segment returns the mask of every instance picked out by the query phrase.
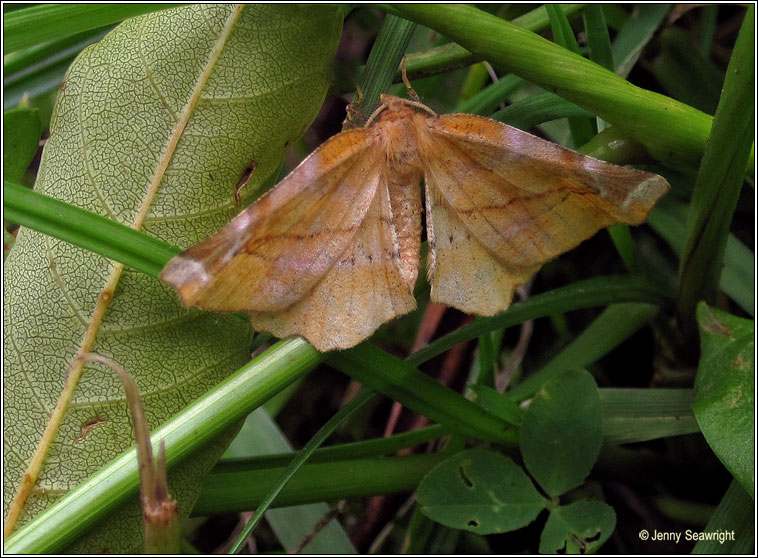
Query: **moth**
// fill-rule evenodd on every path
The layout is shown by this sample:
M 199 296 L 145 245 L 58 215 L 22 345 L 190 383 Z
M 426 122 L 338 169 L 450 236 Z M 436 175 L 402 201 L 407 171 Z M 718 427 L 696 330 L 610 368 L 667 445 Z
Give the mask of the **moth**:
M 432 300 L 481 316 L 494 315 L 508 309 L 514 288 L 526 282 L 545 262 L 570 249 L 602 228 L 621 223 L 640 224 L 670 185 L 661 176 L 610 164 L 578 153 L 486 117 L 465 114 L 438 115 L 419 102 L 383 94 L 380 105 L 366 126 L 343 131 L 323 143 L 280 183 L 240 213 L 221 230 L 170 260 L 160 278 L 176 288 L 184 305 L 220 311 L 247 311 L 254 328 L 282 338 L 299 334 L 320 351 L 349 348 L 370 336 L 382 324 L 416 308 L 413 290 L 419 270 L 423 205 L 426 209 L 427 268 Z

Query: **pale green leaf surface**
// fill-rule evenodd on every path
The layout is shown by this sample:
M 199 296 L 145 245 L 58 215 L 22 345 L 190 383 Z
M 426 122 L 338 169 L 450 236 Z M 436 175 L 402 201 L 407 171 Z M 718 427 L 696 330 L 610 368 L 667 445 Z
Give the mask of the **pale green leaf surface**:
M 577 554 L 594 553 L 611 536 L 616 524 L 616 516 L 614 510 L 606 503 L 595 500 L 580 500 L 565 506 L 560 506 L 552 509 L 541 535 L 539 551 L 544 554 Z
M 701 355 L 696 378 L 696 396 L 693 406 L 695 416 L 706 439 L 714 452 L 750 495 L 754 498 L 755 442 L 755 399 L 754 322 L 709 307 L 702 301 L 696 309 L 701 341 Z
M 546 502 L 521 468 L 512 459 L 491 451 L 481 450 L 469 450 L 457 454 L 441 463 L 430 472 L 419 485 L 417 498 L 423 513 L 434 521 L 450 527 L 471 531 L 481 535 L 506 532 L 518 529 L 531 523 L 545 506 Z
M 320 7 L 245 6 L 234 21 L 235 5 L 199 5 L 172 9 L 128 20 L 98 43 L 86 49 L 72 65 L 58 99 L 36 186 L 42 192 L 130 225 L 142 204 L 151 205 L 142 229 L 175 245 L 187 246 L 221 227 L 236 211 L 232 202 L 235 183 L 252 160 L 258 167 L 245 193 L 248 199 L 278 170 L 286 142 L 299 137 L 317 112 L 328 85 L 329 67 L 339 37 L 341 18 L 337 9 Z M 79 347 L 97 299 L 114 264 L 101 257 L 23 228 L 5 269 L 5 503 L 6 507 L 61 391 L 65 368 Z M 156 426 L 247 361 L 251 330 L 235 316 L 182 310 L 173 291 L 153 278 L 127 270 L 121 276 L 111 304 L 97 332 L 92 350 L 110 357 L 130 371 L 142 392 L 149 425 Z M 24 522 L 133 443 L 122 390 L 113 374 L 89 365 L 82 377 L 23 516 Z M 200 478 L 224 448 L 221 444 L 169 475 L 183 514 L 190 512 Z M 111 517 L 108 535 L 101 534 L 89 549 L 127 552 L 139 549 L 139 511 L 134 507 L 129 520 Z M 89 422 L 103 419 L 83 437 L 81 428 Z M 154 180 L 160 187 L 151 199 L 148 186 Z M 183 113 L 189 115 L 185 129 L 177 125 Z M 179 136 L 175 149 L 168 148 L 170 138 Z M 158 173 L 161 161 L 168 163 L 164 174 Z M 220 54 L 210 68 L 214 48 Z

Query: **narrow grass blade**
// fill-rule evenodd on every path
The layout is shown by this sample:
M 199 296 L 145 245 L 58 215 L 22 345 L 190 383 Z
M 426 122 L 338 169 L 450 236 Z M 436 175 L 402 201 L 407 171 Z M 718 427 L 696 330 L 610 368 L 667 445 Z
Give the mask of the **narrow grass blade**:
M 697 177 L 687 221 L 685 246 L 680 263 L 680 288 L 677 300 L 677 307 L 685 337 L 694 338 L 696 331 L 694 316 L 696 302 L 702 299 L 712 303 L 718 288 L 730 224 L 742 184 L 745 169 L 752 147 L 754 132 L 754 83 L 755 69 L 754 46 L 754 6 L 750 5 L 747 11 L 732 54 L 710 137 Z
M 502 19 L 467 5 L 398 4 L 393 7 L 395 11 L 412 20 L 433 28 L 491 63 L 501 71 L 514 73 L 586 109 L 614 125 L 622 128 L 646 147 L 654 157 L 660 159 L 697 161 L 702 155 L 712 122 L 708 115 L 662 95 L 634 86 L 616 74 L 539 36 Z
M 649 304 L 629 303 L 610 305 L 578 336 L 558 355 L 547 364 L 508 392 L 509 396 L 516 401 L 524 400 L 537 392 L 544 383 L 568 369 L 584 368 L 609 352 L 632 335 L 651 320 L 659 312 L 659 307 Z
M 550 19 L 553 36 L 555 43 L 578 55 L 580 54 L 579 47 L 570 24 L 564 13 L 553 4 L 546 4 L 546 9 Z M 583 145 L 589 141 L 597 132 L 593 121 L 591 117 L 576 116 L 569 116 L 568 122 L 574 147 Z
M 75 206 L 35 192 L 17 184 L 5 181 L 3 199 L 5 220 L 28 227 L 123 263 L 137 270 L 157 278 L 164 264 L 181 250 L 160 240 Z
M 416 25 L 407 20 L 390 15 L 387 15 L 368 58 L 361 81 L 363 99 L 359 109 L 363 117 L 368 118 L 378 103 L 379 95 L 388 92 Z
M 600 389 L 600 397 L 603 414 L 603 424 L 604 440 L 606 444 L 619 444 L 639 442 L 665 437 L 695 433 L 700 431 L 692 409 L 695 393 L 693 389 L 606 389 Z
M 531 297 L 527 300 L 513 304 L 505 313 L 489 318 L 479 318 L 470 324 L 463 326 L 431 343 L 406 359 L 412 366 L 417 366 L 459 343 L 475 338 L 489 331 L 518 324 L 525 321 L 578 309 L 605 305 L 615 302 L 627 302 L 631 301 L 661 304 L 665 296 L 658 287 L 639 276 L 610 276 L 589 279 Z
M 709 540 L 697 541 L 692 554 L 729 554 L 733 555 L 750 554 L 754 552 L 755 523 L 755 504 L 747 492 L 736 480 L 732 481 L 716 510 L 703 531 L 715 535 Z
M 755 257 L 754 253 L 733 234 L 728 234 L 724 256 L 724 265 L 720 281 L 720 288 L 736 302 L 744 311 L 753 317 L 754 309 L 755 293 L 754 289 L 755 271 L 754 265 Z M 685 241 L 685 224 L 687 213 L 687 205 L 668 201 L 664 199 L 653 210 L 648 219 L 648 224 L 678 253 L 682 252 Z
M 618 31 L 612 46 L 613 59 L 616 65 L 615 72 L 622 77 L 627 77 L 637 62 L 642 52 L 661 24 L 664 18 L 671 8 L 671 4 L 644 3 L 635 5 L 632 13 L 626 20 L 623 25 Z
M 154 11 L 173 8 L 180 4 L 43 4 L 15 11 L 4 15 L 3 27 L 4 31 L 4 54 L 30 46 L 121 21 L 127 18 Z
M 265 513 L 282 490 L 318 447 L 331 435 L 338 426 L 352 414 L 376 395 L 372 390 L 366 388 L 341 409 L 330 419 L 319 430 L 300 451 L 296 453 L 291 462 L 285 467 L 277 481 L 270 486 L 267 494 L 239 534 L 230 551 L 234 554 L 239 553 L 245 541 L 263 517 Z
M 364 343 L 352 349 L 329 354 L 327 363 L 363 384 L 371 387 L 387 395 L 405 406 L 455 432 L 483 440 L 512 445 L 516 440 L 515 433 L 506 429 L 507 425 L 486 410 L 418 370 L 406 361 L 401 360 L 367 343 Z
M 588 118 L 592 116 L 588 111 L 556 95 L 549 93 L 545 93 L 532 96 L 515 102 L 505 108 L 494 113 L 489 117 L 518 128 L 525 130 L 542 123 L 565 117 L 571 118 L 576 117 Z
M 358 498 L 375 495 L 414 490 L 423 477 L 433 468 L 449 456 L 443 453 L 368 459 L 357 459 L 335 462 L 305 464 L 278 495 L 273 506 L 285 506 L 341 499 Z M 193 516 L 201 516 L 250 510 L 262 502 L 270 487 L 282 474 L 283 466 L 251 467 L 250 459 L 239 463 L 228 462 L 217 466 L 204 480 L 203 488 L 192 512 Z

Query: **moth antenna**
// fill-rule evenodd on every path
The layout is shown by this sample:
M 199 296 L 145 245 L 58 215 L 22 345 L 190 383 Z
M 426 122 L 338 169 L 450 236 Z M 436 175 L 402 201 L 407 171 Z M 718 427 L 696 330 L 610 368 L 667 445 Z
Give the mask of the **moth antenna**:
M 407 89 L 409 97 L 416 103 L 421 103 L 420 97 L 418 95 L 412 87 L 409 80 L 407 76 L 407 56 L 403 56 L 401 63 L 401 73 L 403 82 Z
M 365 127 L 368 127 L 372 122 L 381 112 L 387 108 L 386 104 L 381 104 L 370 116 L 366 122 Z

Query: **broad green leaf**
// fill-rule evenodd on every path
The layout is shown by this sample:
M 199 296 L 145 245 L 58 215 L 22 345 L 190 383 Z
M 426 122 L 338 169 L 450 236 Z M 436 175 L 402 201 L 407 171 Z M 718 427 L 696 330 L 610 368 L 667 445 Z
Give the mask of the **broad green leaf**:
M 585 370 L 569 370 L 547 382 L 539 391 L 528 407 L 521 424 L 521 451 L 527 470 L 551 496 L 556 497 L 580 485 L 591 470 L 599 453 L 603 437 L 600 399 L 594 378 Z
M 423 513 L 435 521 L 450 527 L 471 531 L 481 535 L 512 531 L 530 524 L 545 506 L 546 502 L 520 467 L 510 459 L 492 451 L 480 450 L 470 450 L 458 454 L 441 463 L 430 472 L 420 484 L 417 493 L 417 500 L 421 504 Z
M 613 508 L 603 502 L 594 500 L 580 500 L 565 506 L 560 506 L 551 510 L 540 539 L 539 552 L 545 554 L 578 554 L 593 553 L 602 546 L 612 533 L 616 524 L 616 516 Z
M 6 179 L 19 182 L 35 155 L 39 146 L 41 127 L 39 112 L 35 109 L 17 109 L 4 112 L 3 131 L 3 172 Z
M 161 11 L 126 21 L 97 44 L 86 49 L 71 66 L 58 100 L 35 188 L 42 192 L 142 230 L 175 245 L 186 246 L 219 228 L 235 213 L 233 187 L 252 160 L 258 165 L 245 194 L 248 199 L 278 171 L 286 144 L 300 136 L 319 108 L 328 84 L 329 66 L 340 34 L 340 11 L 330 7 L 197 5 Z M 182 310 L 173 292 L 155 279 L 126 269 L 120 275 L 111 261 L 23 228 L 5 270 L 5 470 L 6 507 L 62 390 L 65 369 L 82 343 L 97 301 L 110 276 L 117 280 L 112 302 L 96 328 L 91 350 L 105 354 L 132 372 L 143 395 L 149 424 L 154 428 L 249 359 L 250 328 L 234 316 Z M 123 395 L 116 379 L 100 368 L 86 367 L 21 520 L 27 520 L 133 443 Z M 126 515 L 110 517 L 108 531 L 93 535 L 89 545 L 75 550 L 131 552 L 140 547 L 140 512 L 135 505 Z M 221 440 L 215 447 L 168 474 L 184 514 L 190 512 L 200 479 L 224 448 Z
M 755 396 L 754 387 L 755 377 L 754 354 L 754 321 L 739 318 L 710 307 L 701 301 L 697 310 L 697 318 L 700 330 L 701 354 L 696 380 L 696 396 L 693 406 L 695 416 L 706 439 L 716 455 L 748 492 L 754 498 L 755 423 L 754 408 Z

